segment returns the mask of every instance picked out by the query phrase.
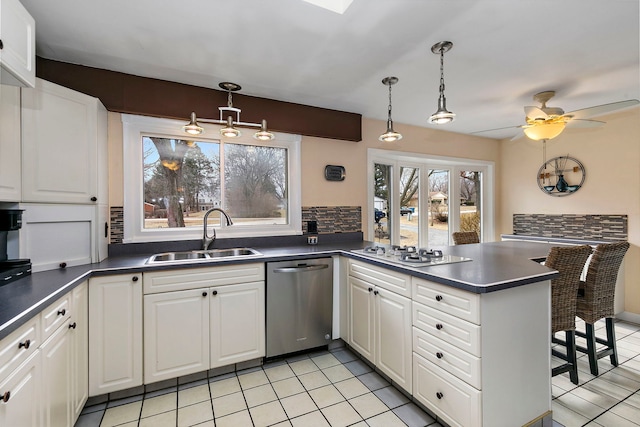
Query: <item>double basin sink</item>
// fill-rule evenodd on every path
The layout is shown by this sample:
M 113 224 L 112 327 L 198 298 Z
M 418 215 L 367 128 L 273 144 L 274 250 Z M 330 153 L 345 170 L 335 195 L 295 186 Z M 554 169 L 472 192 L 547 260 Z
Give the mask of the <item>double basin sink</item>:
M 176 262 L 199 262 L 220 260 L 245 258 L 262 256 L 262 253 L 252 248 L 231 248 L 227 249 L 221 249 L 205 250 L 191 251 L 169 252 L 152 255 L 146 262 L 148 264 L 152 264 Z

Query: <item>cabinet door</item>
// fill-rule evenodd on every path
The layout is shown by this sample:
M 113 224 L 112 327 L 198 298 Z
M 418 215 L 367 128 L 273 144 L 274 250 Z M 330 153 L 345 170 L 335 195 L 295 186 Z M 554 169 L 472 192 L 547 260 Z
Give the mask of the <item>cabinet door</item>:
M 141 274 L 126 274 L 91 278 L 89 282 L 89 304 L 91 308 L 89 316 L 89 396 L 95 396 L 142 385 L 142 285 Z
M 88 361 L 88 286 L 86 281 L 73 290 L 72 295 L 73 307 L 72 311 L 71 328 L 72 341 L 71 366 L 72 393 L 71 406 L 72 424 L 78 418 L 88 398 L 88 371 L 89 373 Z
M 95 206 L 62 204 L 30 204 L 24 203 L 19 205 L 21 209 L 24 209 L 22 227 L 19 236 L 21 258 L 30 258 L 33 266 L 33 272 L 55 269 L 63 262 L 68 267 L 87 264 L 94 261 L 92 247 L 94 241 Z
M 209 370 L 209 289 L 201 289 L 144 295 L 144 379 L 146 384 L 202 371 Z
M 2 84 L 35 87 L 35 21 L 18 0 L 1 0 L 0 5 L 0 36 L 3 46 L 0 50 L 0 81 Z
M 374 286 L 362 280 L 349 276 L 349 339 L 351 346 L 363 356 L 375 364 L 374 306 L 373 293 Z
M 411 319 L 411 300 L 395 293 L 378 287 L 374 290 L 375 300 L 376 366 L 410 394 L 412 390 L 412 342 Z
M 41 347 L 42 358 L 43 394 L 44 420 L 43 425 L 47 427 L 58 427 L 71 426 L 71 389 L 72 385 L 71 370 L 72 335 L 69 331 L 68 327 L 65 323 L 59 327 Z
M 5 403 L 0 403 L 0 426 L 38 426 L 42 425 L 41 370 L 40 350 L 36 350 L 23 364 L 6 378 L 0 378 L 0 396 L 8 396 L 8 401 Z
M 23 180 L 22 185 L 23 202 L 95 204 L 97 200 L 97 126 L 98 102 L 95 98 L 37 78 L 35 89 L 22 89 L 22 140 L 24 153 L 22 167 Z
M 210 307 L 211 351 L 211 368 L 213 368 L 262 357 L 265 355 L 265 301 L 264 282 L 255 282 L 243 284 L 220 286 L 211 289 Z
M 0 85 L 0 201 L 7 201 L 18 202 L 21 198 L 21 146 L 20 123 L 20 89 L 15 87 Z

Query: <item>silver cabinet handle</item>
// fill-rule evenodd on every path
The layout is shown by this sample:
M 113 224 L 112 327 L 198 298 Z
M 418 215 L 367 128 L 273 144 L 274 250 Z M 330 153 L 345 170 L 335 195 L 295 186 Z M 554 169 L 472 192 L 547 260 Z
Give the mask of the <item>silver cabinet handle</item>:
M 273 269 L 273 272 L 280 273 L 291 273 L 320 270 L 328 268 L 330 266 L 327 264 L 320 264 L 316 265 L 307 265 L 292 267 L 285 267 Z

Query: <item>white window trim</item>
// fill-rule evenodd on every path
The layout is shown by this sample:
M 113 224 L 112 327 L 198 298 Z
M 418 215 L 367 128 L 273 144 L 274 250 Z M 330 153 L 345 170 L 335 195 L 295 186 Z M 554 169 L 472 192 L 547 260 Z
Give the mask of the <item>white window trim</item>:
M 144 229 L 142 163 L 142 135 L 156 135 L 181 139 L 187 139 L 187 135 L 181 129 L 187 122 L 182 121 L 125 114 L 121 114 L 123 133 L 124 204 L 124 232 L 123 243 L 152 242 L 178 240 L 187 240 L 202 239 L 203 229 L 197 228 L 182 228 Z M 216 228 L 217 238 L 253 237 L 302 234 L 301 205 L 301 160 L 300 149 L 301 135 L 275 133 L 275 139 L 267 144 L 259 142 L 251 137 L 253 132 L 244 131 L 242 137 L 231 139 L 221 137 L 219 131 L 222 126 L 200 123 L 206 131 L 196 139 L 204 141 L 214 141 L 233 142 L 284 148 L 288 149 L 288 190 L 289 194 L 288 225 L 245 226 L 237 225 Z
M 420 189 L 428 188 L 427 177 L 429 169 L 436 169 L 440 168 L 449 170 L 449 182 L 450 194 L 460 194 L 460 184 L 458 179 L 454 179 L 463 170 L 475 170 L 483 172 L 482 207 L 482 241 L 493 241 L 495 226 L 495 162 L 471 159 L 377 149 L 369 148 L 367 152 L 367 174 L 368 178 L 367 197 L 367 210 L 370 219 L 374 218 L 374 183 L 375 163 L 391 165 L 393 169 L 393 178 L 396 184 L 399 180 L 400 166 L 416 167 L 420 169 Z M 459 204 L 449 203 L 449 241 L 452 242 L 451 234 L 459 228 Z M 419 216 L 420 224 L 427 224 L 428 218 L 427 200 L 420 196 Z M 392 184 L 390 197 L 392 206 L 397 207 L 399 195 L 399 188 Z M 397 240 L 400 232 L 399 221 L 395 221 L 391 224 L 393 237 Z M 367 225 L 368 240 L 373 240 L 374 232 L 374 223 L 371 219 Z M 426 234 L 421 230 L 419 240 L 419 247 L 427 247 Z M 392 244 L 399 244 L 399 241 L 393 241 Z

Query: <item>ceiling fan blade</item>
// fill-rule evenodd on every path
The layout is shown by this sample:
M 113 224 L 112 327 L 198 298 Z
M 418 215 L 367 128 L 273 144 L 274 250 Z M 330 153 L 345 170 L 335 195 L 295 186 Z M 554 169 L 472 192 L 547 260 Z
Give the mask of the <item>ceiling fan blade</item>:
M 478 134 L 487 132 L 500 131 L 500 130 L 513 129 L 521 128 L 525 125 L 521 125 L 517 126 L 511 126 L 499 128 L 490 129 L 479 131 L 469 133 L 471 134 Z
M 566 117 L 570 117 L 574 119 L 586 119 L 622 109 L 631 107 L 640 104 L 640 101 L 634 99 L 629 100 L 617 102 L 595 106 L 566 113 L 564 116 Z
M 578 128 L 592 128 L 599 127 L 605 124 L 607 122 L 593 120 L 577 119 L 572 119 L 567 122 L 567 127 Z
M 525 137 L 525 133 L 522 131 L 520 131 L 509 140 L 512 141 Z
M 549 117 L 543 110 L 538 107 L 532 106 L 525 106 L 524 109 L 526 116 L 530 119 L 546 119 Z

